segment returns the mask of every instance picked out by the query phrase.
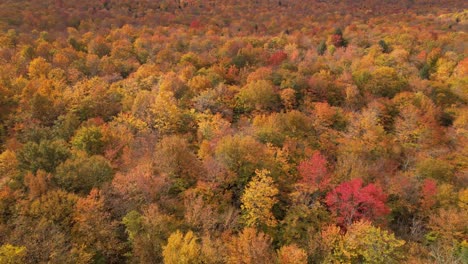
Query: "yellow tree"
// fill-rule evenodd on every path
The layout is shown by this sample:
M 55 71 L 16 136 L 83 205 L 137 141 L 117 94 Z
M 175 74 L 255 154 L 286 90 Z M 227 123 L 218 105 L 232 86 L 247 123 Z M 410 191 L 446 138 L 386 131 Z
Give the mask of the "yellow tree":
M 17 264 L 24 263 L 26 254 L 26 248 L 23 246 L 19 247 L 8 244 L 7 244 L 0 246 L 0 263 L 3 264 Z
M 267 170 L 263 169 L 264 170 L 256 170 L 256 175 L 248 184 L 241 198 L 243 214 L 244 219 L 247 226 L 252 227 L 260 225 L 274 226 L 278 223 L 272 212 L 272 208 L 279 200 L 275 197 L 279 192 L 272 179 L 269 175 L 271 173 Z
M 352 224 L 344 235 L 339 235 L 339 229 L 335 228 L 329 228 L 322 232 L 322 237 L 328 250 L 328 254 L 325 259 L 325 263 L 400 263 L 404 256 L 403 252 L 401 252 L 401 248 L 406 242 L 398 239 L 393 234 L 374 226 L 368 221 L 360 221 Z
M 184 236 L 178 229 L 176 232 L 172 233 L 168 239 L 168 243 L 163 249 L 163 256 L 165 264 L 192 264 L 201 263 L 201 248 L 197 240 L 198 239 L 195 234 L 191 231 L 187 232 Z

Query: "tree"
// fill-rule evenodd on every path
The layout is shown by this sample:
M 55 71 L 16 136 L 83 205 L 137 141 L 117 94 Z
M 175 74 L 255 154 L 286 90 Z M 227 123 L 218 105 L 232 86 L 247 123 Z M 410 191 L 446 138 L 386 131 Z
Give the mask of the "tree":
M 271 83 L 265 80 L 260 80 L 248 84 L 241 89 L 237 97 L 238 103 L 240 106 L 244 108 L 247 112 L 255 110 L 270 110 L 274 109 L 278 104 L 279 100 L 279 96 L 277 95 L 273 86 Z
M 157 171 L 167 175 L 173 182 L 174 191 L 182 191 L 193 185 L 202 174 L 202 167 L 201 163 L 193 153 L 192 153 L 186 140 L 179 136 L 167 136 L 162 139 L 157 146 L 154 162 Z
M 25 184 L 28 187 L 29 191 L 29 197 L 31 198 L 35 198 L 39 197 L 47 192 L 50 179 L 51 179 L 51 175 L 47 173 L 42 170 L 38 170 L 34 176 L 31 172 L 27 173 L 24 178 Z
M 6 150 L 0 154 L 0 180 L 6 179 L 10 179 L 18 175 L 19 172 L 18 167 L 18 161 L 15 152 L 14 152 L 10 150 Z
M 0 247 L 0 263 L 3 264 L 19 264 L 24 263 L 25 258 L 26 254 L 26 248 L 23 246 L 14 246 L 10 244 L 5 244 Z
M 85 151 L 90 155 L 102 155 L 104 151 L 105 144 L 106 144 L 102 130 L 100 127 L 93 125 L 89 126 L 84 126 L 77 130 L 74 136 L 71 141 L 73 147 Z
M 163 213 L 155 204 L 152 204 L 141 214 L 135 211 L 130 211 L 123 219 L 123 223 L 125 226 L 132 247 L 132 251 L 129 255 L 132 262 L 141 263 L 163 263 L 163 248 L 171 234 L 177 230 L 180 226 L 178 220 L 174 217 Z
M 38 78 L 42 77 L 42 78 L 46 77 L 49 72 L 52 68 L 51 64 L 47 62 L 44 58 L 40 57 L 31 61 L 28 69 L 30 78 Z
M 165 264 L 193 264 L 202 263 L 201 258 L 201 248 L 197 241 L 198 239 L 192 231 L 188 231 L 185 235 L 178 230 L 171 234 L 168 239 L 167 245 L 163 247 L 163 256 Z
M 274 263 L 273 255 L 273 251 L 271 247 L 271 238 L 262 232 L 258 232 L 252 228 L 245 228 L 239 236 L 233 237 L 227 245 L 227 252 L 226 263 L 231 264 L 267 264 Z
M 354 74 L 355 84 L 361 89 L 375 96 L 386 97 L 391 98 L 408 87 L 408 81 L 402 76 L 398 73 L 396 69 L 386 66 L 381 66 L 374 70 L 371 74 L 367 73 L 368 74 L 367 78 L 359 80 L 358 74 Z
M 326 41 L 322 40 L 324 41 L 321 41 L 319 45 L 317 47 L 317 53 L 321 56 L 325 54 L 325 52 L 327 49 Z
M 449 182 L 452 180 L 454 173 L 454 169 L 452 165 L 446 161 L 440 159 L 428 158 L 423 160 L 416 165 L 417 175 L 425 179 L 430 178 L 440 181 L 444 181 Z
M 340 28 L 336 28 L 333 34 L 329 36 L 328 42 L 334 46 L 337 47 L 346 47 L 348 43 L 346 39 L 344 39 L 342 31 Z
M 250 181 L 251 177 L 255 174 L 255 170 L 264 167 L 268 161 L 266 151 L 263 145 L 250 136 L 234 135 L 236 136 L 226 136 L 219 140 L 215 150 L 215 157 L 225 165 L 233 172 L 237 174 L 237 178 L 236 182 L 238 191 L 242 191 L 246 184 Z
M 69 94 L 65 94 L 69 100 L 69 109 L 79 117 L 83 121 L 91 118 L 100 117 L 106 121 L 110 120 L 114 116 L 118 114 L 121 110 L 122 104 L 121 106 L 122 94 L 118 90 L 111 86 L 103 79 L 95 76 L 94 78 L 80 82 L 73 86 L 73 92 Z
M 310 159 L 301 162 L 298 167 L 299 174 L 302 178 L 298 181 L 304 186 L 305 189 L 313 191 L 318 190 L 322 191 L 327 188 L 331 180 L 330 175 L 327 168 L 327 160 L 316 150 Z
M 98 155 L 88 156 L 82 153 L 78 153 L 72 158 L 67 160 L 58 167 L 56 173 L 53 177 L 53 180 L 62 188 L 68 191 L 87 194 L 93 188 L 102 186 L 105 182 L 109 182 L 113 178 L 114 174 L 113 170 L 109 162 L 103 157 Z
M 272 208 L 279 200 L 275 197 L 279 192 L 274 183 L 272 178 L 268 175 L 271 173 L 267 170 L 256 170 L 256 175 L 249 183 L 245 189 L 241 198 L 243 215 L 246 225 L 250 227 L 263 226 L 263 225 L 270 226 L 274 226 L 278 223 L 272 213 Z
M 111 216 L 109 212 L 107 212 L 104 203 L 104 198 L 101 193 L 97 189 L 93 189 L 87 197 L 78 199 L 75 210 L 73 214 L 73 222 L 74 222 L 71 233 L 73 242 L 75 243 L 75 248 L 79 248 L 93 258 L 95 262 L 115 263 L 119 261 L 119 256 L 122 252 L 123 246 L 122 242 L 117 238 L 117 223 L 111 220 Z
M 355 221 L 362 219 L 376 220 L 390 213 L 390 209 L 385 204 L 388 196 L 383 192 L 381 188 L 373 184 L 370 184 L 364 187 L 362 179 L 358 178 L 350 181 L 342 183 L 326 195 L 326 203 L 327 205 L 337 218 L 338 223 L 343 226 L 349 226 Z
M 164 90 L 159 92 L 155 99 L 154 103 L 150 107 L 150 111 L 151 113 L 153 126 L 160 134 L 165 135 L 173 133 L 182 132 L 189 124 L 189 122 L 184 122 L 184 116 L 182 110 L 178 107 L 177 102 L 174 96 L 173 92 Z
M 352 224 L 344 235 L 335 232 L 329 233 L 323 232 L 321 236 L 325 236 L 324 240 L 332 243 L 328 244 L 333 246 L 327 249 L 325 261 L 327 263 L 372 263 L 376 264 L 381 263 L 400 263 L 404 258 L 404 254 L 401 247 L 405 244 L 405 241 L 396 239 L 394 234 L 388 232 L 377 227 L 372 226 L 370 222 L 364 221 L 359 221 Z
M 386 42 L 385 40 L 380 40 L 378 43 L 381 48 L 383 53 L 389 53 L 391 50 L 389 46 Z
M 38 143 L 32 142 L 27 142 L 19 152 L 17 157 L 19 162 L 19 168 L 30 171 L 34 173 L 40 169 L 50 173 L 55 171 L 56 167 L 68 158 L 70 154 L 67 144 L 61 140 L 56 140 L 52 141 L 48 140 L 43 140 Z
M 287 59 L 288 55 L 283 51 L 278 51 L 274 53 L 273 53 L 269 59 L 270 66 L 271 65 L 276 66 L 281 64 L 283 61 Z
M 290 245 L 281 247 L 278 251 L 278 260 L 280 264 L 306 264 L 307 262 L 307 253 L 302 249 L 293 244 Z

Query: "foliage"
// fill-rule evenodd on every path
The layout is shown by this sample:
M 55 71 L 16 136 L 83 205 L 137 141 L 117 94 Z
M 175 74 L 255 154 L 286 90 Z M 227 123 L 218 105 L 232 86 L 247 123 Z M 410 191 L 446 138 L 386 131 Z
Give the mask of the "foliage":
M 57 185 L 66 190 L 69 191 L 88 194 L 90 190 L 95 187 L 101 187 L 106 182 L 110 181 L 112 178 L 114 173 L 110 164 L 104 157 L 96 155 L 92 156 L 88 156 L 84 154 L 78 153 L 76 156 L 69 159 L 60 165 L 57 169 L 57 171 L 53 178 Z
M 0 263 L 5 264 L 19 264 L 24 262 L 26 248 L 24 247 L 19 247 L 8 244 L 5 244 L 0 247 Z
M 306 264 L 307 262 L 307 254 L 304 250 L 297 247 L 297 246 L 293 244 L 291 245 L 281 247 L 278 251 L 278 257 L 279 263 L 284 264 Z
M 326 262 L 337 263 L 399 263 L 403 259 L 402 248 L 405 242 L 401 240 L 396 239 L 394 235 L 377 227 L 372 226 L 369 222 L 363 221 L 359 221 L 352 224 L 344 235 L 336 235 L 336 233 L 322 233 L 322 236 L 326 236 L 327 240 L 332 239 L 333 235 L 335 240 L 331 240 L 332 248 L 325 260 Z
M 252 228 L 245 228 L 237 237 L 233 237 L 231 241 L 227 244 L 227 254 L 226 263 L 232 263 L 253 264 L 255 263 L 262 264 L 273 263 L 273 251 L 270 244 L 272 239 L 267 235 Z
M 261 225 L 271 226 L 275 226 L 277 222 L 272 213 L 272 208 L 278 201 L 276 197 L 279 191 L 275 186 L 272 178 L 268 175 L 271 173 L 267 170 L 256 170 L 255 175 L 246 187 L 241 198 L 243 212 L 246 225 L 250 227 L 263 226 Z
M 47 140 L 43 140 L 38 143 L 32 142 L 27 142 L 18 154 L 19 167 L 22 169 L 31 171 L 35 173 L 37 170 L 41 169 L 47 172 L 53 172 L 59 164 L 66 160 L 70 156 L 70 152 L 65 141 L 57 140 L 51 141 Z
M 326 199 L 327 205 L 336 216 L 339 224 L 346 226 L 351 225 L 354 221 L 362 219 L 375 220 L 388 214 L 390 210 L 385 204 L 388 196 L 383 192 L 381 188 L 373 184 L 368 185 L 363 187 L 363 183 L 362 179 L 355 179 L 343 183 L 327 194 Z
M 168 240 L 167 245 L 163 247 L 163 251 L 164 263 L 170 264 L 174 264 L 178 263 L 183 264 L 188 264 L 201 263 L 200 250 L 200 246 L 197 241 L 197 238 L 192 231 L 187 232 L 185 235 L 178 230 L 169 236 Z
M 308 1 L 290 0 L 272 1 L 192 0 L 128 1 L 52 0 L 34 1 L 0 1 L 0 263 L 160 263 L 169 262 L 226 263 L 462 263 L 467 256 L 466 227 L 468 156 L 468 60 L 466 52 L 468 14 L 465 1 Z
M 309 188 L 312 190 L 323 190 L 327 188 L 331 180 L 327 167 L 327 162 L 325 158 L 318 152 L 314 152 L 311 158 L 307 160 L 300 163 L 298 167 L 298 171 L 300 176 L 302 177 L 300 181 L 307 189 Z
M 85 151 L 90 155 L 102 155 L 104 150 L 105 144 L 102 131 L 100 127 L 94 126 L 90 126 L 88 127 L 83 127 L 77 130 L 75 135 L 72 140 L 72 146 L 78 149 Z

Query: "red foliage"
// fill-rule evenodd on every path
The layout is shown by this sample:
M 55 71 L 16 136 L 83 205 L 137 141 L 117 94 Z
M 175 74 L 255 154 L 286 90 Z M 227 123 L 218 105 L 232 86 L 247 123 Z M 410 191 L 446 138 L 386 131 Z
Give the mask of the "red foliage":
M 285 52 L 281 51 L 278 51 L 271 55 L 271 58 L 270 56 L 269 60 L 270 65 L 278 65 L 282 62 L 287 58 L 287 54 Z
M 336 47 L 340 47 L 344 46 L 344 40 L 342 36 L 338 34 L 335 34 L 331 36 L 331 43 Z
M 201 22 L 198 20 L 193 20 L 190 24 L 190 28 L 197 29 L 201 27 Z
M 327 169 L 327 160 L 321 154 L 317 151 L 313 153 L 311 158 L 307 160 L 301 162 L 298 167 L 298 170 L 301 177 L 300 182 L 306 186 L 314 190 L 318 189 L 323 190 L 328 186 L 331 180 L 330 175 Z
M 387 195 L 383 192 L 381 188 L 373 184 L 370 184 L 364 187 L 362 179 L 354 179 L 348 182 L 343 183 L 327 194 L 326 199 L 326 203 L 331 211 L 336 215 L 338 223 L 343 226 L 351 225 L 355 221 L 362 219 L 366 219 L 371 221 L 377 219 L 390 213 L 390 209 L 384 204 L 387 199 Z
M 433 179 L 425 179 L 422 186 L 421 191 L 421 206 L 423 210 L 427 210 L 431 208 L 435 203 L 436 201 L 434 196 L 437 194 L 437 182 Z

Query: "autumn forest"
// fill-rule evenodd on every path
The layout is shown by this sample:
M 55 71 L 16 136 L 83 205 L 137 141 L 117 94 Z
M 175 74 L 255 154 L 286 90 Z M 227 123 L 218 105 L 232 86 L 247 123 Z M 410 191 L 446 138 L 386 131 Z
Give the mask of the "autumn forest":
M 251 0 L 0 0 L 0 264 L 66 263 L 265 264 L 358 263 L 468 264 L 468 2 L 461 0 Z

